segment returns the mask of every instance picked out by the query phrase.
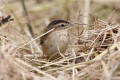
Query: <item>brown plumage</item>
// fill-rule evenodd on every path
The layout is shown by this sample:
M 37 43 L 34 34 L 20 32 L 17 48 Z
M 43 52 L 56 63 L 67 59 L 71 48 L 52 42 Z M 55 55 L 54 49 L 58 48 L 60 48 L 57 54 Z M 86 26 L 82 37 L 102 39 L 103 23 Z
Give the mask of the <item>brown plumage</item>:
M 58 55 L 59 57 L 61 52 L 63 54 L 66 50 L 68 46 L 69 42 L 68 27 L 69 29 L 71 25 L 72 27 L 72 24 L 66 21 L 62 20 L 54 20 L 56 21 L 52 21 L 47 27 L 45 31 L 46 32 L 53 28 L 55 28 L 55 30 L 42 37 L 41 38 L 41 42 L 40 43 L 42 47 L 43 52 L 48 59 L 54 59 L 58 58 Z

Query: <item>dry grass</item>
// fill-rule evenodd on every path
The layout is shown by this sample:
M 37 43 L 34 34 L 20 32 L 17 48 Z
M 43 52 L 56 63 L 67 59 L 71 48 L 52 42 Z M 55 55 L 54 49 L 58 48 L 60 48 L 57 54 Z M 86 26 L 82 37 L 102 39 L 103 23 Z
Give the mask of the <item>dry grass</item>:
M 14 21 L 10 22 L 3 23 L 0 28 L 0 80 L 119 80 L 120 78 L 120 41 L 120 24 L 119 26 L 120 20 L 119 14 L 120 10 L 119 1 L 115 2 L 110 2 L 113 0 L 108 1 L 108 3 L 102 3 L 96 2 L 96 0 L 93 1 L 87 0 L 84 2 L 84 0 L 48 0 L 25 0 L 28 15 L 25 15 L 21 5 L 20 1 L 14 0 L 7 0 L 5 1 L 1 0 L 0 3 L 0 22 L 2 18 L 3 15 L 5 17 L 10 14 L 14 17 Z M 42 52 L 41 47 L 39 44 L 39 38 L 50 32 L 49 30 L 47 33 L 43 33 L 43 31 L 45 27 L 50 21 L 56 19 L 63 19 L 68 20 L 74 23 L 78 23 L 82 25 L 76 25 L 75 29 L 72 30 L 71 37 L 72 43 L 66 52 L 66 56 L 65 54 L 62 59 L 55 60 L 50 62 L 45 59 L 42 58 L 44 53 Z M 81 24 L 87 24 L 86 28 L 87 27 L 85 31 L 81 34 L 81 29 L 85 26 Z M 32 35 L 29 29 L 27 24 L 31 24 L 33 33 Z

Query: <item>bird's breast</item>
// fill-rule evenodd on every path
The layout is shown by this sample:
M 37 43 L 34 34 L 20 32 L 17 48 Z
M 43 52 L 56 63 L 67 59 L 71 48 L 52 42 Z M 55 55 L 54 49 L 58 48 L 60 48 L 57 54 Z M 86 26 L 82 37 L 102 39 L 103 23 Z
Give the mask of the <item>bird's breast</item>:
M 68 45 L 69 41 L 67 30 L 62 30 L 60 31 L 55 31 L 50 34 L 43 45 L 44 49 L 45 47 L 46 54 L 50 55 L 53 54 L 58 53 L 59 52 L 64 53 Z
M 56 47 L 60 49 L 62 52 L 62 48 L 64 51 L 64 47 L 65 49 L 68 43 L 68 36 L 67 31 L 63 30 L 64 31 L 60 30 L 62 31 L 56 31 L 54 32 L 50 35 L 52 44 L 55 46 L 53 47 Z
M 52 37 L 52 39 L 55 43 L 56 45 L 60 46 L 61 44 L 61 46 L 68 42 L 68 36 L 67 31 L 58 31 L 54 32 L 50 35 L 54 37 Z M 55 36 L 53 36 L 53 35 L 54 35 Z

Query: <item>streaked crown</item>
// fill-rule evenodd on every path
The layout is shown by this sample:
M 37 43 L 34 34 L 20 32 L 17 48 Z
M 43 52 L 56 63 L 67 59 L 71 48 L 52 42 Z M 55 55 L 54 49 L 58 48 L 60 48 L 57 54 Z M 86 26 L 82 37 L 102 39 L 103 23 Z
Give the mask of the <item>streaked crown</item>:
M 65 27 L 69 25 L 71 25 L 71 23 L 67 21 L 63 20 L 55 20 L 51 22 L 47 27 L 46 31 L 51 30 L 49 29 L 56 28 Z

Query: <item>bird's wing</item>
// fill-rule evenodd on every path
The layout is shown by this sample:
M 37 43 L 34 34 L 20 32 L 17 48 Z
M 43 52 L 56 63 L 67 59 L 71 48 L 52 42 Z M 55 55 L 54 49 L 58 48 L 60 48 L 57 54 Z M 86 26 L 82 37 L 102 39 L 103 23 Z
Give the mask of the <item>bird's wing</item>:
M 43 36 L 40 38 L 40 44 L 42 45 L 48 36 L 50 34 L 47 34 Z M 44 33 L 48 31 L 48 29 L 46 29 L 45 28 Z
M 40 38 L 40 44 L 42 45 L 48 36 L 51 32 L 45 35 Z M 44 31 L 44 33 L 52 29 L 54 27 L 47 27 Z
M 42 36 L 40 39 L 40 44 L 42 45 L 47 37 L 48 35 L 49 34 Z

